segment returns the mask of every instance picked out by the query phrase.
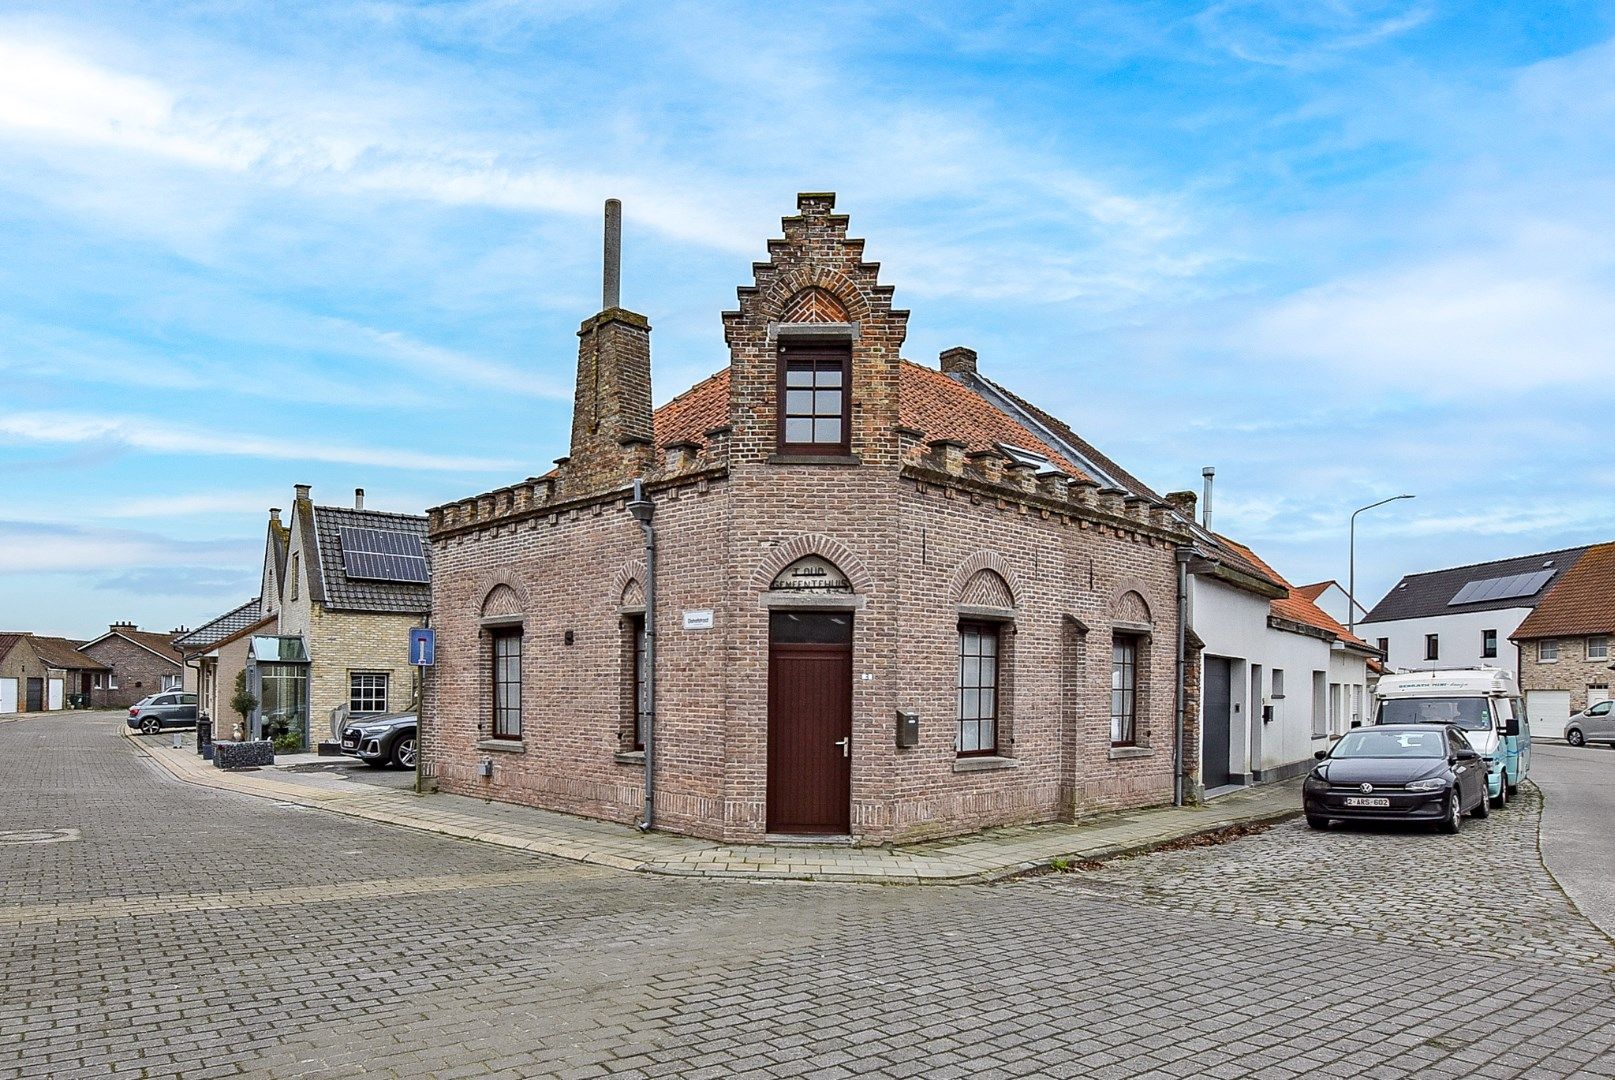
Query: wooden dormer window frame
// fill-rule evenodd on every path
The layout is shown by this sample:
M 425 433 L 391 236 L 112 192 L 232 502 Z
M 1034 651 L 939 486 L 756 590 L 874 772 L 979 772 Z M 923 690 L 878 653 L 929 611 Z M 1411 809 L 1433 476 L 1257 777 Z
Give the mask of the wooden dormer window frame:
M 782 456 L 815 455 L 844 457 L 850 453 L 851 381 L 851 341 L 811 339 L 799 341 L 783 340 L 779 344 L 777 372 L 777 450 Z

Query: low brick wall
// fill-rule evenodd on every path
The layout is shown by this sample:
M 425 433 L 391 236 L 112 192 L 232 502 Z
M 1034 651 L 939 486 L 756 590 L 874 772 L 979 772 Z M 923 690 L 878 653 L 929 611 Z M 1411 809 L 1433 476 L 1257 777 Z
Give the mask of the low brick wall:
M 222 769 L 228 769 L 252 766 L 274 765 L 274 755 L 273 744 L 267 740 L 255 740 L 244 742 L 217 742 L 213 744 L 214 753 L 213 760 L 216 767 Z

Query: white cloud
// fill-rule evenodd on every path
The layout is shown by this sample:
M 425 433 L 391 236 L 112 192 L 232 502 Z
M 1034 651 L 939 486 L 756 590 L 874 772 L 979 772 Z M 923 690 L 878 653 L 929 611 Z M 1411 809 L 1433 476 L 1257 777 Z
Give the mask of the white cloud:
M 254 540 L 182 540 L 139 530 L 96 528 L 64 523 L 21 522 L 0 520 L 0 573 L 61 572 L 103 572 L 131 568 L 170 567 L 208 567 L 232 569 L 255 566 Z
M 1434 4 L 1426 0 L 1220 0 L 1201 11 L 1193 21 L 1208 41 L 1241 59 L 1260 64 L 1288 67 L 1308 66 L 1330 56 L 1370 46 L 1406 32 L 1428 21 L 1434 14 Z
M 169 417 L 141 417 L 117 418 L 61 412 L 26 412 L 0 416 L 0 435 L 22 443 L 84 443 L 113 444 L 154 453 L 236 456 L 275 460 L 309 461 L 435 471 L 511 471 L 520 467 L 509 460 L 433 454 L 429 452 L 372 447 L 353 447 L 314 441 L 290 433 L 273 439 L 249 434 L 230 435 L 195 431 L 177 425 Z
M 1263 311 L 1231 338 L 1233 348 L 1249 347 L 1283 363 L 1306 359 L 1333 365 L 1351 379 L 1383 379 L 1420 397 L 1459 398 L 1583 382 L 1608 371 L 1610 342 L 1615 340 L 1615 295 L 1608 282 L 1579 271 L 1572 263 L 1555 269 L 1527 266 L 1501 252 L 1489 257 L 1455 257 L 1351 276 L 1304 290 Z

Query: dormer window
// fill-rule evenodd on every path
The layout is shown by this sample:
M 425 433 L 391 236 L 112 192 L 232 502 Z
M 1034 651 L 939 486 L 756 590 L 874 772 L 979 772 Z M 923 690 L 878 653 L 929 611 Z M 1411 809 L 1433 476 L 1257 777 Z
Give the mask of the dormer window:
M 780 399 L 778 445 L 781 454 L 843 455 L 850 452 L 850 343 L 813 342 L 800 344 L 782 343 L 780 353 L 779 394 Z

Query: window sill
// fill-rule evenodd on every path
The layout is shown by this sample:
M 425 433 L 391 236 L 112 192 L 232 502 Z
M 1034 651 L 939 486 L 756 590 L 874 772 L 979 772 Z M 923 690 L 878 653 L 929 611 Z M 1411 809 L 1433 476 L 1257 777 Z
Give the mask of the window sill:
M 767 459 L 767 464 L 800 465 L 824 465 L 857 466 L 862 464 L 860 456 L 853 454 L 809 454 L 777 453 Z
M 524 742 L 520 740 L 498 739 L 480 739 L 475 745 L 478 750 L 512 753 L 525 753 L 526 748 Z
M 643 766 L 645 759 L 644 751 L 618 751 L 614 753 L 614 760 L 616 764 L 632 766 Z
M 1108 759 L 1112 761 L 1127 760 L 1147 758 L 1154 755 L 1153 748 L 1145 746 L 1134 746 L 1122 745 L 1120 746 L 1110 746 L 1108 753 Z
M 981 771 L 991 771 L 1019 767 L 1020 763 L 1019 759 L 997 756 L 957 757 L 953 763 L 953 773 L 965 773 Z

